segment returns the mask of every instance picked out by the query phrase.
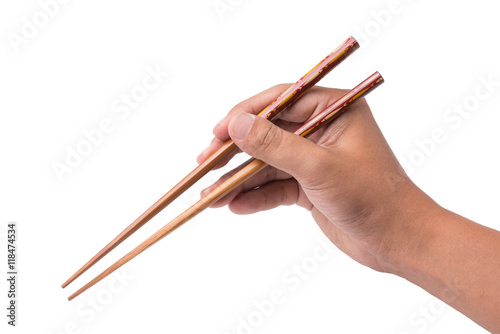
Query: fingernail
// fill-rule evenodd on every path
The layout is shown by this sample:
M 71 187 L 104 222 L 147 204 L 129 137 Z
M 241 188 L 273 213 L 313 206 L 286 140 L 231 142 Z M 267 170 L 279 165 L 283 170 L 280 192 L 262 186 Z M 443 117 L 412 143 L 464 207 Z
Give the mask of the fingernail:
M 255 116 L 251 114 L 244 113 L 239 115 L 238 115 L 233 124 L 231 130 L 232 137 L 236 139 L 241 140 L 245 138 L 252 127 L 253 124 L 255 120 Z

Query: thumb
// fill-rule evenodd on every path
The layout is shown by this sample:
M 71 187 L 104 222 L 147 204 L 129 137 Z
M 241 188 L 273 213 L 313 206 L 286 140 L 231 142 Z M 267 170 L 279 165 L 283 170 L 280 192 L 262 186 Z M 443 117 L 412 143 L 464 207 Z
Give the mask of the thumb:
M 327 150 L 304 138 L 280 128 L 269 121 L 261 117 L 246 113 L 242 113 L 233 118 L 229 125 L 229 135 L 238 147 L 242 150 L 255 158 L 263 161 L 270 165 L 291 175 L 304 185 L 312 185 L 315 179 L 327 172 L 326 166 L 321 163 L 330 160 L 325 157 L 329 154 Z

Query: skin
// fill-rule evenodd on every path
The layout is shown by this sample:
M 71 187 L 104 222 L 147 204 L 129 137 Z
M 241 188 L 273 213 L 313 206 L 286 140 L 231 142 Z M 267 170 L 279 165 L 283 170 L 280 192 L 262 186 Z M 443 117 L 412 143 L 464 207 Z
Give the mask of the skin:
M 219 207 L 227 205 L 235 214 L 250 214 L 284 205 L 298 205 L 310 211 L 313 218 L 328 238 L 342 251 L 358 262 L 375 270 L 398 275 L 419 286 L 456 309 L 489 331 L 500 333 L 500 232 L 483 226 L 442 208 L 413 183 L 404 172 L 379 129 L 365 100 L 361 100 L 337 119 L 307 139 L 290 133 L 312 115 L 318 113 L 345 93 L 343 90 L 315 87 L 283 113 L 275 124 L 254 115 L 262 110 L 291 85 L 285 84 L 273 87 L 235 106 L 214 129 L 214 138 L 210 146 L 197 158 L 200 163 L 218 149 L 230 137 L 241 150 L 269 164 L 268 167 L 213 205 Z M 202 193 L 208 192 L 232 175 L 232 171 Z

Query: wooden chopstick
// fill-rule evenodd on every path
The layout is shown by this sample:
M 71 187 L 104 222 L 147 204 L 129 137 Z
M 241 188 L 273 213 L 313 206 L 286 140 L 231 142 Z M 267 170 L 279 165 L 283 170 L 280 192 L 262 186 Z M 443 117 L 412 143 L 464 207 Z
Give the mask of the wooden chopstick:
M 222 147 L 206 160 L 199 165 L 126 228 L 100 251 L 65 282 L 62 285 L 63 289 L 67 286 L 141 227 L 145 224 L 217 165 L 217 164 L 236 150 L 236 145 L 229 139 Z M 272 120 L 302 96 L 307 90 L 311 88 L 352 53 L 359 48 L 359 43 L 351 36 L 335 50 L 330 54 L 262 111 L 258 115 L 267 119 Z
M 195 216 L 211 205 L 267 166 L 263 161 L 255 159 L 251 159 L 251 161 L 234 175 L 189 208 L 177 217 L 155 233 L 95 278 L 73 294 L 67 299 L 71 300 L 76 297 L 145 250 Z M 370 92 L 384 82 L 383 78 L 377 71 L 338 100 L 329 106 L 323 111 L 312 118 L 305 123 L 298 129 L 294 133 L 301 136 L 307 136 L 313 133 L 321 127 L 337 117 L 356 101 Z

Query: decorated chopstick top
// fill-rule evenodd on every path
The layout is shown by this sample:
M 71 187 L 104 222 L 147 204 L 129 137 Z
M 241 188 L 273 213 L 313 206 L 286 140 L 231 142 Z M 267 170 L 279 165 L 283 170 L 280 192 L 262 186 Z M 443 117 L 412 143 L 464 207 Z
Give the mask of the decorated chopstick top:
M 284 92 L 274 101 L 257 115 L 271 120 L 284 110 L 296 100 L 305 92 L 314 85 L 352 53 L 359 48 L 359 45 L 355 38 L 349 37 L 348 39 L 319 63 L 299 80 Z
M 384 82 L 383 78 L 378 71 L 374 73 L 339 99 L 327 107 L 327 108 L 310 119 L 294 132 L 296 134 L 304 137 L 312 134 L 313 133 L 326 123 L 337 117 L 347 109 L 345 108 L 361 97 L 365 95 Z

